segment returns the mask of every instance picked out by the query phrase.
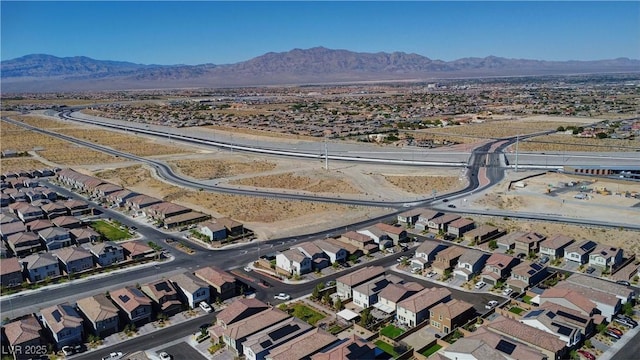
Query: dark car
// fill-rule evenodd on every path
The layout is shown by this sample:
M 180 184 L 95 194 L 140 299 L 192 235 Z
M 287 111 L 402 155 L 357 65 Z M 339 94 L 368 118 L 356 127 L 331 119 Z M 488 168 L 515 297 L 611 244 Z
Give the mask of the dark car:
M 618 280 L 617 282 L 616 280 L 616 283 L 622 285 L 626 286 L 630 286 L 631 285 L 629 281 L 622 280 Z
M 634 326 L 638 326 L 638 322 L 631 318 L 631 317 L 621 314 L 619 315 L 616 316 L 616 317 L 624 320 L 634 325 Z
M 621 337 L 621 336 L 614 332 L 606 329 L 605 334 L 608 336 L 615 339 L 620 339 Z
M 594 272 L 595 272 L 596 269 L 593 267 L 589 267 L 586 269 L 586 273 L 591 274 Z
M 449 201 L 448 199 L 443 199 L 442 202 L 446 202 L 445 203 Z
M 457 207 L 453 204 L 449 204 L 448 207 L 451 208 L 455 208 Z

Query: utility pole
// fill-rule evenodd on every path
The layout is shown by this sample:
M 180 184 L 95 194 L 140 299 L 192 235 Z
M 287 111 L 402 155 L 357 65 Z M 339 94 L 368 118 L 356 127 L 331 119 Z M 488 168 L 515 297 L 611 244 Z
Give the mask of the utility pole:
M 325 153 L 325 170 L 328 170 L 328 146 L 326 136 L 325 139 L 324 147 Z
M 518 153 L 519 139 L 519 135 L 517 135 L 516 142 L 516 150 L 515 165 L 515 172 L 518 172 Z

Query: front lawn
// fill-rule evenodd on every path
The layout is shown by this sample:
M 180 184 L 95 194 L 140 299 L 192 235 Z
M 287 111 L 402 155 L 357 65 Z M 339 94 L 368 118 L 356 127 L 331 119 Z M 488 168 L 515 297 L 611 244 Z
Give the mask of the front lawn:
M 379 340 L 375 342 L 375 344 L 377 347 L 393 357 L 397 357 L 399 355 L 396 351 L 395 353 L 394 347 L 386 343 L 381 340 Z
M 129 232 L 125 230 L 123 230 L 116 226 L 103 220 L 99 220 L 91 223 L 90 227 L 110 241 L 120 241 L 125 240 L 130 238 L 131 236 Z
M 428 357 L 436 352 L 442 348 L 442 346 L 437 344 L 434 344 L 434 345 L 428 348 L 421 353 L 423 356 Z
M 399 336 L 405 332 L 403 329 L 396 327 L 393 325 L 389 325 L 382 329 L 380 333 L 385 336 L 391 339 L 394 339 Z
M 308 323 L 313 326 L 322 319 L 326 316 L 318 312 L 305 305 L 301 304 L 296 304 L 292 306 L 293 310 L 293 316 L 294 316 Z
M 526 304 L 531 304 L 532 297 L 528 295 L 525 295 L 523 298 L 523 302 L 528 303 Z

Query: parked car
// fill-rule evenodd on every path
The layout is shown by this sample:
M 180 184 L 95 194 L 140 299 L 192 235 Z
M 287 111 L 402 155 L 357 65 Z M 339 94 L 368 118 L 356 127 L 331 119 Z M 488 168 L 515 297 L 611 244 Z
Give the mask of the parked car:
M 485 309 L 491 309 L 498 305 L 499 304 L 498 301 L 494 300 L 490 300 L 485 306 Z
M 199 303 L 199 307 L 206 312 L 209 313 L 213 311 L 212 307 L 207 303 L 204 301 L 203 301 Z
M 475 286 L 476 289 L 480 289 L 484 287 L 486 284 L 485 282 L 481 281 L 480 281 L 476 283 Z
M 617 281 L 616 282 L 616 283 L 622 285 L 627 286 L 631 286 L 630 282 L 628 281 L 623 280 L 619 280 Z
M 172 358 L 172 356 L 166 352 L 164 351 L 159 353 L 159 358 L 162 360 L 171 360 Z
M 540 259 L 540 263 L 544 264 L 548 262 L 550 260 L 548 256 L 544 256 Z
M 250 267 L 246 266 L 245 268 L 244 266 L 244 271 L 249 272 L 253 271 L 252 270 Z
M 280 293 L 274 296 L 274 298 L 278 300 L 290 300 L 290 295 L 284 293 Z
M 68 346 L 63 346 L 61 350 L 65 356 L 67 356 L 83 352 L 87 349 L 86 348 L 83 344 L 78 344 L 80 345 Z
M 511 288 L 506 288 L 502 291 L 502 295 L 507 296 L 509 296 L 513 291 L 513 289 Z
M 435 276 L 436 274 L 437 276 L 437 273 L 433 271 L 430 271 L 427 275 L 427 277 L 431 278 Z
M 607 329 L 605 332 L 606 335 L 615 339 L 620 339 L 621 337 L 621 335 L 619 335 L 616 333 Z
M 111 352 L 110 354 L 102 358 L 102 360 L 118 360 L 122 359 L 123 355 L 123 353 L 121 352 Z
M 631 318 L 631 317 L 621 314 L 620 314 L 616 316 L 616 317 L 624 320 L 634 325 L 634 326 L 638 326 L 638 322 Z
M 596 269 L 595 268 L 590 266 L 590 267 L 587 268 L 586 271 L 587 274 L 593 274 L 591 273 L 595 272 Z
M 577 350 L 578 353 L 589 360 L 594 360 L 596 359 L 595 355 L 592 354 L 584 350 Z
M 451 208 L 455 208 L 457 207 L 453 204 L 449 204 L 448 207 Z
M 612 327 L 610 327 L 606 330 L 609 331 L 610 331 L 620 336 L 623 336 L 624 333 L 619 329 Z
M 635 324 L 623 318 L 621 318 L 617 317 L 613 319 L 613 321 L 621 325 L 626 326 L 631 328 L 635 328 L 637 325 L 637 323 L 635 323 Z

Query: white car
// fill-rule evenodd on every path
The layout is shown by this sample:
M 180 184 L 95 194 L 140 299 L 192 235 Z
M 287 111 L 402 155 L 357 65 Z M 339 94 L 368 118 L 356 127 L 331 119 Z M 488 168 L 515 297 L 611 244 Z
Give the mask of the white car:
M 247 267 L 244 267 L 244 271 L 249 272 L 253 271 L 252 270 L 249 266 L 245 266 Z
M 435 276 L 436 274 L 437 276 L 437 273 L 433 271 L 430 271 L 427 275 L 427 277 L 431 278 Z
M 513 291 L 513 289 L 509 288 L 507 288 L 503 290 L 502 295 L 506 296 L 510 295 Z
M 494 300 L 489 301 L 485 307 L 487 309 L 491 309 L 496 306 L 498 305 L 498 301 Z
M 290 295 L 284 293 L 280 293 L 274 296 L 274 298 L 278 300 L 290 300 Z
M 102 358 L 102 360 L 120 360 L 123 356 L 124 354 L 121 352 L 111 352 L 110 354 Z
M 206 312 L 209 313 L 213 311 L 212 307 L 207 303 L 203 301 L 199 303 L 199 307 Z
M 476 283 L 475 286 L 476 289 L 480 289 L 484 287 L 486 284 L 485 282 L 481 281 L 480 281 Z
M 172 356 L 166 352 L 165 353 L 164 351 L 159 353 L 159 358 L 162 360 L 171 360 L 172 358 Z

